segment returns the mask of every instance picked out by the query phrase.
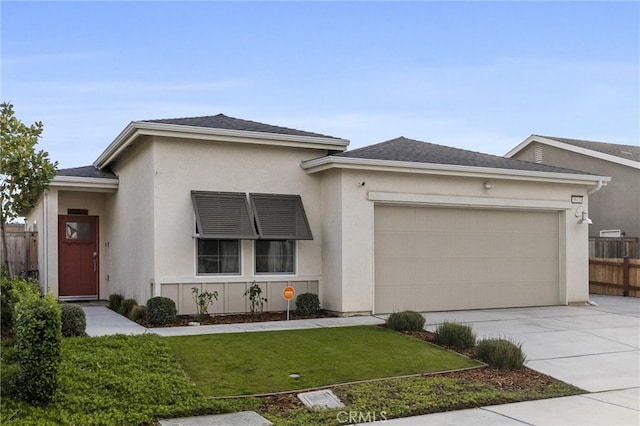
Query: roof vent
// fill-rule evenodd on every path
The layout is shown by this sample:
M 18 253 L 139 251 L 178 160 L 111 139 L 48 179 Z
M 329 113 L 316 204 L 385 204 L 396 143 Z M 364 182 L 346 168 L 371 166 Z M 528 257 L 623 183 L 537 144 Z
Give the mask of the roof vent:
M 536 146 L 534 152 L 534 159 L 535 163 L 542 163 L 542 147 L 540 146 Z

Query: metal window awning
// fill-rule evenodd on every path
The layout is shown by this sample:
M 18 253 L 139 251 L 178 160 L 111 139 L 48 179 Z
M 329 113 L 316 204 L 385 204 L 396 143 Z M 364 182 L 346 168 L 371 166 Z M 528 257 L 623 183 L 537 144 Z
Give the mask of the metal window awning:
M 287 239 L 302 240 L 313 240 L 312 234 L 301 199 L 300 195 L 264 194 L 257 194 L 253 193 L 249 195 L 259 236 L 262 239 L 272 239 L 283 240 Z
M 221 239 L 259 239 L 254 225 L 245 193 L 196 191 L 192 191 L 191 196 L 200 238 Z

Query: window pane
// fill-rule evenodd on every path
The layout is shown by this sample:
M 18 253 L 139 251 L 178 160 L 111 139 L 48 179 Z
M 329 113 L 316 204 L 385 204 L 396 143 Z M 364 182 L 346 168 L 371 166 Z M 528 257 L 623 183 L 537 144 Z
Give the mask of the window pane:
M 256 265 L 256 273 L 294 273 L 295 259 L 295 240 L 257 240 L 255 245 L 256 255 L 255 263 Z
M 90 223 L 74 222 L 66 222 L 66 239 L 82 240 L 86 240 L 90 239 L 91 234 L 90 229 Z
M 235 274 L 239 273 L 239 240 L 220 240 L 198 239 L 197 270 L 198 274 Z

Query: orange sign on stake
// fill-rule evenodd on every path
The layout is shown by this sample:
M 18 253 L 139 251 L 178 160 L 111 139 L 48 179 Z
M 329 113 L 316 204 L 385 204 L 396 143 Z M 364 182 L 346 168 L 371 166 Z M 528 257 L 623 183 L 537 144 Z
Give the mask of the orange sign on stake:
M 295 290 L 293 287 L 289 286 L 288 286 L 283 289 L 283 293 L 282 293 L 285 300 L 289 301 L 293 299 L 295 295 Z
M 295 290 L 292 286 L 288 286 L 283 289 L 282 295 L 283 294 L 283 299 L 287 300 L 287 322 L 290 318 L 290 313 L 289 315 L 290 307 L 290 301 L 294 298 L 295 294 Z

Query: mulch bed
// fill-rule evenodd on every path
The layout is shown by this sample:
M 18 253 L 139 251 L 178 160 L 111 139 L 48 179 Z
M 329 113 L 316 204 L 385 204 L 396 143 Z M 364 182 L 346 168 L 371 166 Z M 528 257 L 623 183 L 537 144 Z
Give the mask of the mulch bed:
M 231 324 L 238 323 L 266 322 L 273 321 L 281 321 L 286 320 L 286 311 L 278 311 L 276 312 L 266 312 L 253 314 L 249 313 L 231 314 L 225 314 L 207 315 L 199 317 L 196 315 L 179 315 L 174 323 L 162 326 L 148 324 L 143 322 L 138 322 L 145 327 L 167 327 L 188 326 L 190 322 L 198 322 L 202 325 Z M 337 316 L 321 309 L 316 315 L 302 315 L 296 311 L 290 311 L 289 316 L 290 320 L 324 318 L 331 318 Z

